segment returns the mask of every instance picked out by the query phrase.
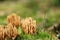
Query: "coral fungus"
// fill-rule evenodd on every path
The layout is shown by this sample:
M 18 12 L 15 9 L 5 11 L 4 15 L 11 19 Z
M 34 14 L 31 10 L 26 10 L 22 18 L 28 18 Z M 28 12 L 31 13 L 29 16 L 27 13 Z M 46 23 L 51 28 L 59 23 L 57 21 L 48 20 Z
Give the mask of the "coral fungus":
M 22 23 L 21 22 L 20 16 L 18 16 L 15 14 L 10 14 L 12 15 L 8 15 L 7 18 L 8 23 L 10 23 L 15 26 L 17 27 L 18 26 Z
M 1 24 L 0 26 L 0 40 L 4 40 L 5 32 L 4 28 Z
M 17 37 L 18 33 L 17 28 L 15 26 L 14 28 L 12 24 L 8 24 L 6 27 L 6 33 L 7 37 L 14 39 Z
M 34 20 L 30 17 L 28 18 L 26 18 L 26 19 L 22 21 L 22 26 L 24 30 L 24 32 L 29 33 L 27 34 L 31 34 L 36 33 L 36 21 Z

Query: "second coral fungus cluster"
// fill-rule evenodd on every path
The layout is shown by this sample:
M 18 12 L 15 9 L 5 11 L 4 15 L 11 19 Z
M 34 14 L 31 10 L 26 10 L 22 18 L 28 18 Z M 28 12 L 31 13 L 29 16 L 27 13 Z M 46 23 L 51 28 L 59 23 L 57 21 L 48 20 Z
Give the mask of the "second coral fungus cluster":
M 25 32 L 29 34 L 33 34 L 36 33 L 36 21 L 34 20 L 30 17 L 28 19 L 27 17 L 24 21 L 23 19 L 22 26 Z

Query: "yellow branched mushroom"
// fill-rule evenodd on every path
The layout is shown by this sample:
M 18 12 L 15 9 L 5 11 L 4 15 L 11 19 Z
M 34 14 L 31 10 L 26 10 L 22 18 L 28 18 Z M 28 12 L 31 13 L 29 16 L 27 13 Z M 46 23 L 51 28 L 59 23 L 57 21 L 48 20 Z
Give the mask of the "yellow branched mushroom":
M 4 28 L 1 24 L 0 26 L 0 40 L 4 40 L 5 33 Z
M 18 36 L 18 32 L 16 27 L 14 26 L 13 28 L 13 25 L 11 23 L 7 25 L 6 28 L 6 34 L 8 38 L 14 39 Z
M 36 21 L 34 20 L 30 17 L 28 18 L 26 18 L 26 19 L 22 21 L 22 25 L 24 32 L 29 33 L 27 34 L 32 34 L 36 33 Z
M 21 21 L 20 16 L 18 16 L 15 14 L 10 14 L 12 15 L 8 15 L 7 18 L 8 23 L 10 23 L 15 26 L 18 27 L 20 24 L 21 26 Z

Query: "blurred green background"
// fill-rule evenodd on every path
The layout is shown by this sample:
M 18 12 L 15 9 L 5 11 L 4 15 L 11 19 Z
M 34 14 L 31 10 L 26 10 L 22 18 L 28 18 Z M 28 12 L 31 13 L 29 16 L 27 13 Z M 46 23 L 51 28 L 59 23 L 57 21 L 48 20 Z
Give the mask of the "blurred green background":
M 47 32 L 43 32 L 42 30 L 43 30 L 43 28 L 48 28 L 51 27 L 53 24 L 57 23 L 60 20 L 60 0 L 0 0 L 0 24 L 6 24 L 7 22 L 6 22 L 6 17 L 7 17 L 7 15 L 12 14 L 12 13 L 16 13 L 17 15 L 21 16 L 21 18 L 31 17 L 37 21 L 37 26 L 40 29 L 38 30 L 38 34 L 36 35 L 31 36 L 31 35 L 22 34 L 18 39 L 22 40 L 25 39 L 25 40 L 53 40 L 53 36 Z M 34 37 L 34 36 L 36 36 Z M 44 25 L 45 25 L 45 26 Z M 52 36 L 52 37 L 51 36 Z

